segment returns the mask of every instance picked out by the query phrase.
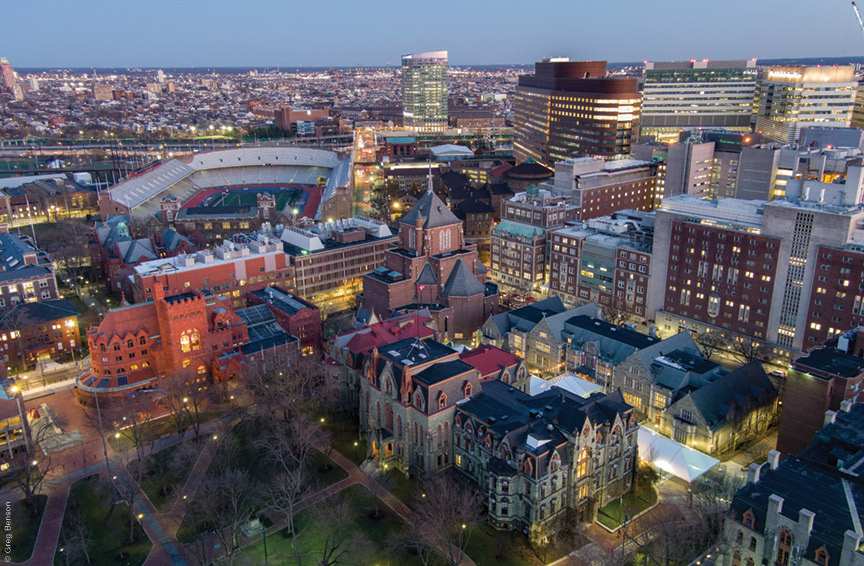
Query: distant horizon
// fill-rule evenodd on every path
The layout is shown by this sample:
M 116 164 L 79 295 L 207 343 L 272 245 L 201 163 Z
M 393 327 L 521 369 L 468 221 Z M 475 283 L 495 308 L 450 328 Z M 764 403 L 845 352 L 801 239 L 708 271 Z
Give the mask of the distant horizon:
M 205 65 L 183 66 L 145 66 L 137 65 L 103 66 L 86 65 L 64 66 L 18 66 L 9 58 L 10 63 L 16 72 L 77 71 L 108 70 L 142 71 L 173 70 L 317 70 L 340 69 L 400 69 L 401 65 L 386 64 L 376 65 Z M 773 62 L 796 61 L 831 61 L 851 64 L 860 63 L 864 64 L 864 56 L 814 56 L 810 57 L 788 57 L 756 58 L 758 65 L 763 61 Z M 449 67 L 464 68 L 485 68 L 530 67 L 534 65 L 535 61 L 528 63 L 482 63 L 460 64 L 449 63 Z M 647 62 L 685 62 L 699 59 L 656 59 L 625 61 L 606 61 L 610 67 L 631 66 L 640 66 Z M 706 60 L 725 61 L 746 59 L 721 57 Z M 582 59 L 569 58 L 573 61 L 582 61 Z M 602 61 L 604 59 L 590 59 Z

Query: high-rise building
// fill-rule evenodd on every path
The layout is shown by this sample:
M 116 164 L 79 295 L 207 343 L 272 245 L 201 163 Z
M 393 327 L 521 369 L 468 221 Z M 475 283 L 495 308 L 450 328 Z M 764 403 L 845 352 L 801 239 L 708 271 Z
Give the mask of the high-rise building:
M 767 139 L 782 143 L 794 143 L 798 138 L 801 128 L 808 126 L 849 127 L 851 122 L 858 84 L 854 76 L 854 66 L 805 67 L 771 67 L 763 70 L 754 104 L 756 112 L 756 130 L 763 133 Z
M 440 131 L 446 128 L 448 121 L 448 51 L 435 51 L 403 55 L 402 60 L 402 80 L 403 126 L 423 131 Z
M 0 58 L 0 83 L 2 83 L 2 89 L 12 92 L 16 83 L 15 78 L 15 72 L 13 68 L 6 58 Z
M 861 293 L 850 269 L 835 268 L 821 257 L 829 247 L 841 248 L 851 243 L 861 243 L 860 227 L 864 222 L 864 212 L 858 206 L 862 192 L 862 167 L 851 167 L 846 184 L 808 181 L 787 191 L 787 201 L 772 202 L 725 199 L 706 201 L 683 195 L 666 199 L 657 214 L 652 262 L 652 282 L 656 288 L 666 288 L 665 295 L 648 295 L 648 313 L 656 312 L 656 322 L 662 331 L 719 331 L 746 336 L 774 345 L 776 355 L 786 355 L 815 345 L 816 336 L 808 330 L 832 327 L 843 331 L 843 321 L 831 323 L 835 312 L 850 307 L 847 299 Z M 814 320 L 813 309 L 818 309 L 820 320 Z M 839 261 L 843 254 L 834 252 Z M 839 282 L 831 276 L 843 277 Z
M 550 167 L 557 161 L 579 156 L 601 156 L 606 158 L 629 154 L 633 128 L 639 121 L 640 101 L 636 78 L 608 78 L 606 61 L 571 62 L 565 58 L 554 58 L 535 63 L 535 74 L 520 76 L 514 97 L 514 153 L 518 163 L 530 159 Z
M 649 62 L 645 64 L 640 129 L 640 138 L 676 142 L 681 128 L 720 127 L 741 131 L 749 130 L 754 96 L 758 76 L 755 59 L 735 61 Z

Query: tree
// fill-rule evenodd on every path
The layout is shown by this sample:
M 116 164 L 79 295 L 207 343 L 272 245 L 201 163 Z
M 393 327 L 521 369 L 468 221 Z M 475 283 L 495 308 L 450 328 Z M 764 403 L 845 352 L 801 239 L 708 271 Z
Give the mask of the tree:
M 323 504 L 316 509 L 316 523 L 319 527 L 317 534 L 319 542 L 310 553 L 314 564 L 318 566 L 337 566 L 353 562 L 353 558 L 362 555 L 372 543 L 362 532 L 352 528 L 350 507 L 348 502 L 343 498 L 325 500 Z
M 191 425 L 196 439 L 200 436 L 200 429 L 213 402 L 213 394 L 207 384 L 196 381 L 197 375 L 187 369 L 175 373 L 164 382 L 165 395 L 162 399 L 162 404 L 168 411 L 172 422 L 181 438 L 187 429 Z
M 36 511 L 35 498 L 41 491 L 46 477 L 55 469 L 57 464 L 53 460 L 50 453 L 37 453 L 35 447 L 33 452 L 25 455 L 18 461 L 19 467 L 13 476 L 16 485 L 22 492 L 24 496 L 24 503 L 35 516 Z M 56 420 L 52 423 L 46 416 L 42 416 L 32 424 L 30 428 L 31 442 L 34 447 L 40 446 L 45 439 L 54 434 L 53 424 L 57 424 Z
M 696 335 L 695 340 L 702 350 L 702 354 L 705 359 L 710 360 L 720 351 L 729 348 L 729 342 L 722 332 L 715 331 L 713 332 L 702 332 Z
M 273 360 L 251 366 L 244 383 L 253 395 L 263 414 L 279 417 L 285 423 L 290 422 L 292 416 L 298 412 L 314 413 L 320 410 L 328 410 L 338 407 L 340 402 L 340 393 L 336 381 L 327 377 L 325 366 L 311 355 Z
M 42 236 L 40 244 L 52 257 L 57 265 L 61 267 L 74 287 L 76 294 L 80 295 L 79 278 L 90 265 L 91 261 L 88 252 L 88 244 L 92 235 L 92 226 L 81 220 L 75 219 L 62 219 L 57 222 L 55 227 Z
M 483 499 L 477 488 L 461 478 L 455 478 L 452 473 L 437 473 L 424 483 L 420 497 L 416 498 L 411 528 L 418 543 L 429 549 L 434 549 L 441 553 L 449 564 L 456 566 L 462 562 L 474 528 L 481 522 L 483 515 Z
M 739 334 L 734 336 L 730 343 L 730 353 L 743 364 L 750 363 L 754 361 L 766 361 L 772 356 L 772 351 L 770 346 L 751 337 Z
M 618 326 L 623 323 L 628 322 L 631 318 L 631 314 L 626 309 L 619 305 L 614 304 L 614 299 L 610 304 L 602 305 L 601 308 L 605 320 L 611 324 Z
M 258 487 L 245 470 L 227 467 L 205 477 L 198 493 L 193 501 L 191 518 L 196 525 L 196 529 L 200 534 L 212 530 L 225 550 L 229 565 L 232 564 L 234 554 L 239 549 L 240 537 L 242 529 L 254 515 L 260 502 Z
M 287 528 L 292 538 L 292 547 L 294 547 L 297 534 L 294 519 L 296 507 L 303 499 L 312 494 L 306 472 L 303 468 L 297 468 L 289 471 L 279 471 L 269 480 L 265 493 L 265 498 L 268 504 L 276 511 L 284 514 L 287 522 Z
M 90 552 L 92 548 L 92 531 L 89 524 L 77 507 L 69 505 L 64 515 L 60 541 L 60 555 L 64 565 L 75 566 L 82 563 L 91 564 Z

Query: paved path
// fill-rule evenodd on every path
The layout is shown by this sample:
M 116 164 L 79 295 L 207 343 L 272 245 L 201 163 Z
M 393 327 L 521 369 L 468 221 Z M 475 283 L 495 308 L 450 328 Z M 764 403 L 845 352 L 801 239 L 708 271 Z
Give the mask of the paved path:
M 49 491 L 45 509 L 39 531 L 34 546 L 34 551 L 29 560 L 21 563 L 30 566 L 43 566 L 52 564 L 58 540 L 69 492 L 70 484 L 65 482 L 53 485 Z

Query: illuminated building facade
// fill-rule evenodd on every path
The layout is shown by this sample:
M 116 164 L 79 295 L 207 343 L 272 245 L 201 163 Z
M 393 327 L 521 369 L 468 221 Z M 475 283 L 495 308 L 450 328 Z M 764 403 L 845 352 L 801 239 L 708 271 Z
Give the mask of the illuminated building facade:
M 850 65 L 846 66 L 804 67 L 773 67 L 764 69 L 757 88 L 756 103 L 756 130 L 761 133 L 769 140 L 781 143 L 793 143 L 798 139 L 801 128 L 809 126 L 848 127 L 851 122 L 858 84 L 854 75 L 855 67 Z
M 0 85 L 5 90 L 12 92 L 16 84 L 15 76 L 15 72 L 12 66 L 6 58 L 0 58 Z
M 514 95 L 514 154 L 518 163 L 531 159 L 550 168 L 558 161 L 572 157 L 589 156 L 611 157 L 629 154 L 634 127 L 639 123 L 640 99 L 636 79 L 607 77 L 606 61 L 571 62 L 567 59 L 555 58 L 535 63 L 535 74 L 520 76 Z
M 640 138 L 666 142 L 677 142 L 680 130 L 686 128 L 722 127 L 738 131 L 749 130 L 755 91 L 758 76 L 755 59 L 735 61 L 649 62 L 645 63 L 640 126 Z
M 403 126 L 421 131 L 442 131 L 448 126 L 448 51 L 436 51 L 403 55 L 402 60 L 402 80 Z

